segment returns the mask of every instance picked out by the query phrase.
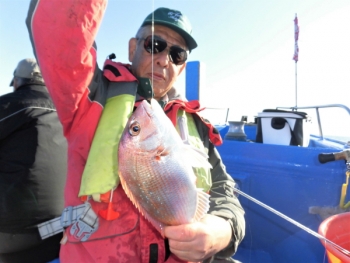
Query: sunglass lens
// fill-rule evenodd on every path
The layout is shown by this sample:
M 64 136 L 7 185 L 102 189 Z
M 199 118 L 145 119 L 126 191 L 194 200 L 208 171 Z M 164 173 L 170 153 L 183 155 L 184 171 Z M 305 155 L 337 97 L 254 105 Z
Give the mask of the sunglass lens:
M 169 53 L 172 61 L 174 64 L 179 65 L 183 64 L 187 59 L 187 53 L 184 49 L 174 46 L 172 46 Z
M 156 54 L 161 52 L 166 49 L 167 45 L 167 43 L 163 40 L 156 37 L 152 38 L 153 37 L 152 36 L 148 36 L 145 40 L 144 43 L 144 47 L 147 52 L 151 54 Z M 152 39 L 153 39 L 154 42 L 152 44 Z

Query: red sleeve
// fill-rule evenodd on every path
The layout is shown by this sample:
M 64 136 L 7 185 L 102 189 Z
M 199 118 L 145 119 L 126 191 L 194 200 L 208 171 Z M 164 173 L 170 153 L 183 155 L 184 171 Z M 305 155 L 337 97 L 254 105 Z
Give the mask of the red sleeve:
M 94 74 L 96 63 L 96 51 L 93 46 L 94 40 L 103 17 L 107 2 L 106 0 L 32 0 L 28 14 L 27 23 L 36 56 L 42 72 L 44 79 L 56 106 L 61 121 L 65 129 L 65 134 L 68 133 L 75 118 L 80 118 L 78 110 L 83 113 L 88 111 L 91 106 L 91 102 L 88 97 L 89 91 L 88 87 Z

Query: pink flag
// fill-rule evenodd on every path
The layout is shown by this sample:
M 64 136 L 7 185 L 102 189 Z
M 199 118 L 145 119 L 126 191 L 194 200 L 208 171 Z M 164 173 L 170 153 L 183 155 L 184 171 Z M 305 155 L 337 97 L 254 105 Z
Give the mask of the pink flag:
M 295 62 L 298 62 L 298 57 L 299 51 L 298 42 L 299 32 L 298 19 L 296 14 L 294 21 L 294 25 L 295 35 L 294 34 L 295 42 L 295 46 L 293 60 L 294 58 Z

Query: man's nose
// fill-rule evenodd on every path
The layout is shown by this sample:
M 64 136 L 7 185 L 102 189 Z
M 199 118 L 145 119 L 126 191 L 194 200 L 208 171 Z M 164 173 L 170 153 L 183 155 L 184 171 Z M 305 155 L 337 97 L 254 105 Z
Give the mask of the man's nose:
M 159 53 L 154 55 L 156 63 L 156 64 L 161 66 L 162 67 L 168 67 L 170 62 L 170 59 L 167 48 L 166 50 L 163 51 Z

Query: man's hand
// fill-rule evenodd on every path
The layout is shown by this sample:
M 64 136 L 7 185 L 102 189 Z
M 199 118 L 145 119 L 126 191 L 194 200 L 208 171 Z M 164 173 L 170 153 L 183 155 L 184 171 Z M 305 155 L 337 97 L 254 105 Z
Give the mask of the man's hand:
M 231 240 L 232 232 L 230 224 L 225 219 L 212 215 L 207 214 L 198 222 L 176 226 L 168 226 L 164 228 L 164 234 L 169 240 L 169 246 L 172 253 L 182 260 L 194 262 L 200 262 L 209 257 L 215 254 L 227 246 Z

